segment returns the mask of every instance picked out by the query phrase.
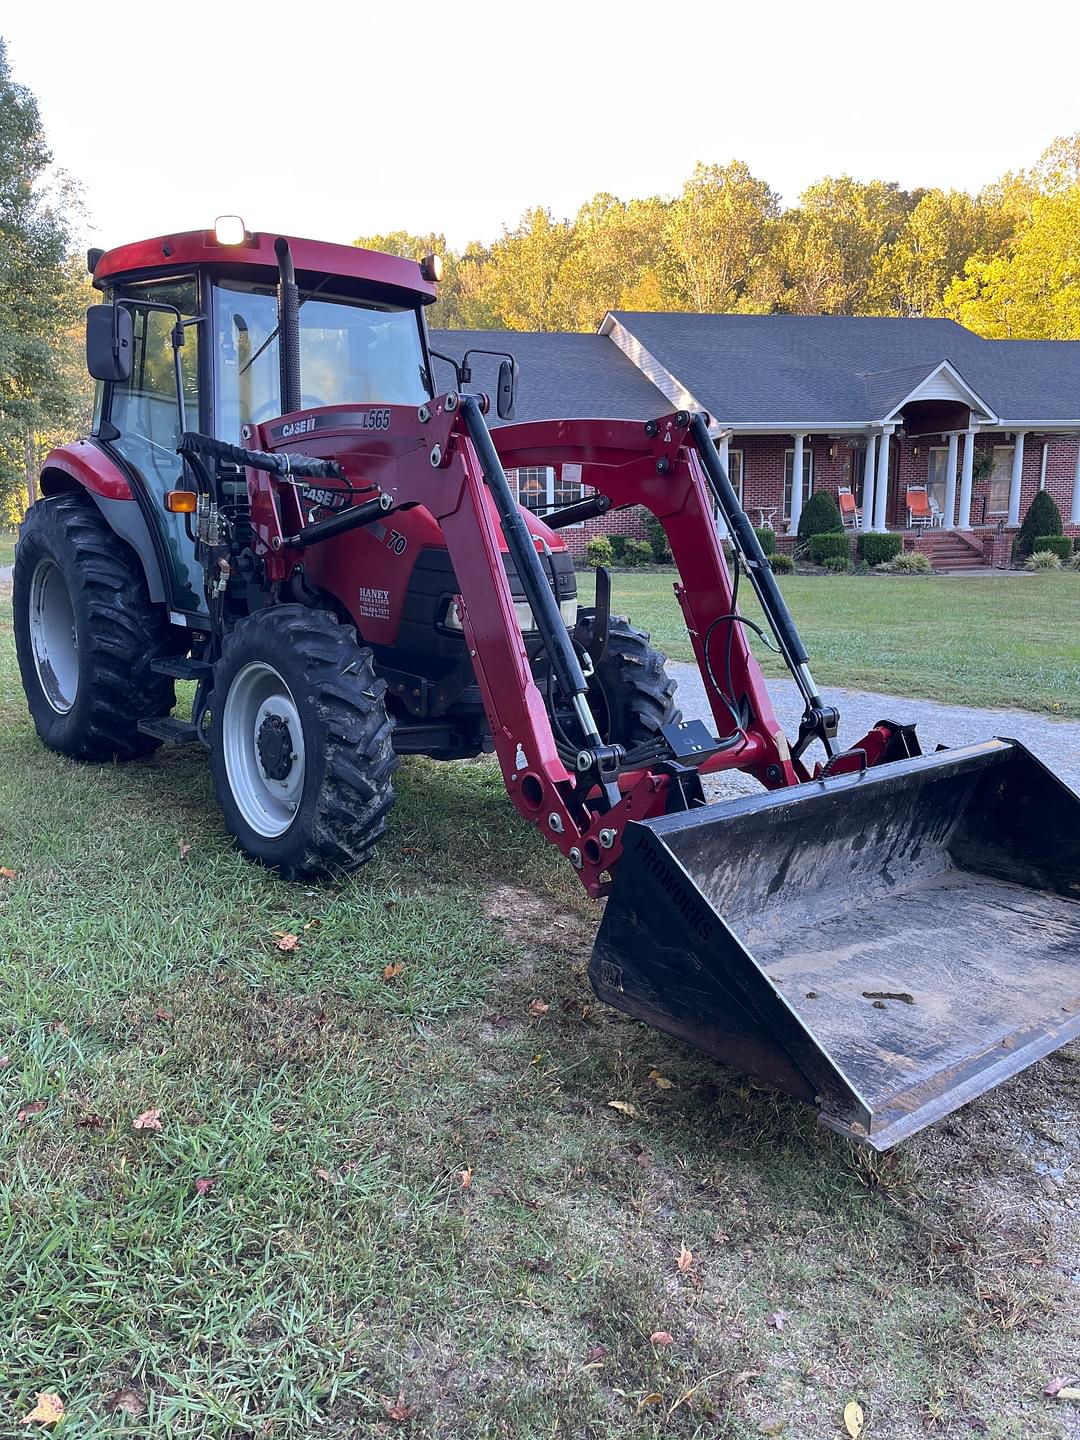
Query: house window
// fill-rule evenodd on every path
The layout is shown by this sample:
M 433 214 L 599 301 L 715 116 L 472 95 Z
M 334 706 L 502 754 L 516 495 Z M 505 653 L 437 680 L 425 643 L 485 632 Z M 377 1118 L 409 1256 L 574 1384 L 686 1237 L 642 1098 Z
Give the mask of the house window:
M 728 476 L 739 500 L 741 507 L 743 503 L 744 485 L 744 452 L 740 449 L 732 449 L 728 451 L 727 468 Z
M 993 514 L 1008 513 L 1014 446 L 1010 446 L 994 446 L 992 452 L 993 466 L 990 478 L 989 503 L 989 512 Z
M 927 485 L 928 497 L 936 502 L 940 510 L 944 511 L 948 476 L 948 456 L 949 452 L 947 447 L 932 447 L 929 451 Z
M 584 490 L 581 481 L 581 465 L 567 463 L 557 469 L 549 466 L 524 467 L 507 471 L 507 477 L 521 504 L 534 513 L 542 516 L 550 510 L 576 503 L 583 498 Z
M 802 498 L 804 506 L 813 492 L 813 451 L 808 447 L 804 447 L 803 452 Z M 784 519 L 790 519 L 792 490 L 792 479 L 794 459 L 794 449 L 789 449 L 785 453 L 784 512 Z

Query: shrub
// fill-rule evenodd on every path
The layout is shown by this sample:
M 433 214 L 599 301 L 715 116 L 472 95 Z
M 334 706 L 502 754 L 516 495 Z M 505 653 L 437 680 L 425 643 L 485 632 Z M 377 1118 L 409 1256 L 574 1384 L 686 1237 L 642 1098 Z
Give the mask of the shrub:
M 797 531 L 800 541 L 815 535 L 843 531 L 843 524 L 837 500 L 833 494 L 826 490 L 818 490 L 813 493 L 807 501 L 801 513 Z
M 876 567 L 880 570 L 902 574 L 929 574 L 932 568 L 929 556 L 923 553 L 911 551 L 899 553 L 890 561 Z
M 1072 537 L 1073 551 L 1080 556 L 1080 535 Z
M 1062 571 L 1062 562 L 1058 555 L 1050 550 L 1039 550 L 1030 555 L 1025 563 L 1025 569 L 1031 571 Z
M 861 558 L 871 567 L 875 568 L 892 560 L 901 552 L 903 545 L 902 536 L 877 532 L 865 532 L 859 535 L 858 547 Z
M 637 567 L 651 564 L 653 560 L 653 552 L 652 547 L 648 542 L 629 538 L 625 544 L 622 556 L 622 563 L 628 567 Z
M 1073 554 L 1072 538 L 1061 535 L 1047 535 L 1035 537 L 1033 544 L 1033 553 L 1040 553 L 1049 552 L 1055 554 L 1065 566 L 1071 561 Z
M 1074 555 L 1071 564 L 1071 568 L 1080 572 L 1080 549 L 1078 549 Z
M 776 532 L 770 527 L 763 527 L 759 528 L 755 527 L 755 533 L 761 545 L 762 550 L 765 555 L 769 556 L 776 553 Z
M 646 520 L 646 531 L 653 559 L 656 563 L 663 564 L 669 563 L 672 559 L 672 555 L 663 526 L 655 516 L 650 514 Z
M 595 535 L 588 540 L 586 546 L 586 564 L 591 568 L 612 565 L 614 558 L 614 553 L 609 537 L 602 535 Z
M 811 560 L 816 564 L 823 565 L 830 559 L 839 558 L 845 560 L 845 569 L 850 563 L 850 545 L 847 533 L 830 533 L 814 534 L 809 537 L 809 551 Z
M 622 535 L 611 534 L 608 538 L 614 559 L 621 562 L 624 558 L 625 550 L 629 537 Z
M 768 559 L 771 570 L 777 574 L 791 574 L 795 568 L 794 560 L 790 555 L 782 552 L 776 552 L 769 555 Z
M 1023 519 L 1016 541 L 1016 553 L 1021 556 L 1028 556 L 1038 549 L 1048 548 L 1035 543 L 1042 537 L 1062 536 L 1062 519 L 1058 506 L 1048 491 L 1038 491 L 1034 497 Z
M 851 563 L 849 555 L 841 555 L 837 554 L 828 556 L 821 562 L 825 570 L 835 573 L 843 573 L 851 570 Z

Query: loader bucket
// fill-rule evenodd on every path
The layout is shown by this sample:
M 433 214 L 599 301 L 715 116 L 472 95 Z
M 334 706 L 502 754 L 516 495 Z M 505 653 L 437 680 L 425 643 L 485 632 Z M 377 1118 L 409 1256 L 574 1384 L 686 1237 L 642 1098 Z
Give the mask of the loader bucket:
M 601 999 L 818 1108 L 822 1122 L 881 1151 L 918 1131 L 1080 1034 L 1080 799 L 1017 742 L 993 741 L 630 825 L 590 965 L 590 976 Z

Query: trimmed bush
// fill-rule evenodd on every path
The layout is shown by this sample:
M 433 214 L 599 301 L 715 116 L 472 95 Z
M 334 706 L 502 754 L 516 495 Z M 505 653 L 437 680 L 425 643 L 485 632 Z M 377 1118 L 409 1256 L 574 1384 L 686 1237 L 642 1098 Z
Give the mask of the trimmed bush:
M 788 553 L 776 552 L 769 555 L 768 559 L 771 570 L 777 574 L 791 574 L 795 568 L 794 560 Z
M 614 553 L 609 537 L 602 535 L 595 535 L 588 540 L 586 546 L 586 564 L 591 568 L 611 565 L 614 560 Z
M 1062 562 L 1058 555 L 1050 550 L 1037 550 L 1026 560 L 1024 568 L 1030 571 L 1062 571 Z
M 624 558 L 625 550 L 629 537 L 622 535 L 611 534 L 608 538 L 614 559 L 621 562 Z
M 865 532 L 860 534 L 858 541 L 859 554 L 868 566 L 875 568 L 892 560 L 900 553 L 903 547 L 902 536 L 877 532 Z
M 817 490 L 808 499 L 801 513 L 797 532 L 800 540 L 805 540 L 815 535 L 843 531 L 843 524 L 838 503 L 834 495 L 826 490 Z
M 1073 554 L 1072 538 L 1061 535 L 1044 535 L 1035 538 L 1033 542 L 1033 553 L 1041 553 L 1050 552 L 1056 555 L 1065 566 L 1071 561 Z
M 653 553 L 652 546 L 646 541 L 628 538 L 623 549 L 622 562 L 625 566 L 634 568 L 651 564 L 653 560 Z
M 877 569 L 898 574 L 930 574 L 932 568 L 929 556 L 923 553 L 911 551 L 902 551 L 890 561 L 876 567 Z
M 847 533 L 831 533 L 814 534 L 809 537 L 809 551 L 812 562 L 822 566 L 830 559 L 839 558 L 845 560 L 845 569 L 850 563 L 850 544 Z
M 650 514 L 646 520 L 646 530 L 649 544 L 651 548 L 653 560 L 657 563 L 662 564 L 671 563 L 672 555 L 663 526 L 657 518 Z
M 755 527 L 755 532 L 764 554 L 768 557 L 776 552 L 776 532 L 770 527 Z
M 1038 491 L 1034 497 L 1023 519 L 1014 548 L 1019 556 L 1027 556 L 1040 549 L 1049 548 L 1035 543 L 1045 537 L 1062 536 L 1062 520 L 1059 508 L 1048 491 Z
M 851 570 L 851 563 L 849 555 L 828 555 L 821 563 L 825 570 L 835 573 L 843 573 Z

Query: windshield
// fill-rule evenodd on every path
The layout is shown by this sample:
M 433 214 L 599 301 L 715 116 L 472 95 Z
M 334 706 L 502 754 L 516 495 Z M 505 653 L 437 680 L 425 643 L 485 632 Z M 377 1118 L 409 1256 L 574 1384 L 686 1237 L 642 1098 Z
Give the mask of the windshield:
M 321 293 L 301 291 L 300 320 L 302 408 L 339 404 L 420 404 L 430 396 L 417 311 L 329 297 Z M 276 291 L 234 281 L 215 284 L 214 322 L 218 437 L 236 443 L 244 424 L 265 422 L 281 413 Z

